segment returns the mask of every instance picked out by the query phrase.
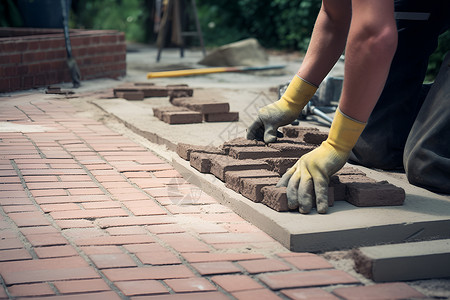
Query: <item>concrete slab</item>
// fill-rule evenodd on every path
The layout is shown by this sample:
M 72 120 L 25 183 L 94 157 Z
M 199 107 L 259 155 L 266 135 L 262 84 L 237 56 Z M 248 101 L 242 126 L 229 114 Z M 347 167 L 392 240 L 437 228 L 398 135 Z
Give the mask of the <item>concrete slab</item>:
M 377 282 L 385 282 L 437 278 L 450 277 L 450 240 L 448 239 L 429 241 L 397 244 L 391 245 L 384 245 L 368 247 L 362 247 L 352 253 L 355 261 L 355 269 L 367 277 Z
M 368 176 L 378 180 L 382 177 L 405 189 L 406 193 L 405 205 L 398 207 L 384 207 L 358 208 L 344 201 L 335 202 L 329 213 L 325 215 L 314 213 L 308 215 L 292 212 L 277 212 L 260 203 L 254 203 L 241 195 L 225 187 L 225 184 L 212 175 L 200 173 L 191 167 L 188 162 L 174 155 L 171 160 L 174 166 L 188 181 L 201 187 L 202 190 L 233 209 L 238 214 L 270 235 L 292 251 L 303 251 L 318 252 L 353 248 L 363 246 L 414 241 L 437 238 L 450 238 L 450 233 L 447 229 L 450 225 L 450 202 L 446 196 L 438 196 L 422 189 L 413 187 L 404 182 L 379 174 L 368 174 Z M 364 167 L 364 172 L 369 173 Z

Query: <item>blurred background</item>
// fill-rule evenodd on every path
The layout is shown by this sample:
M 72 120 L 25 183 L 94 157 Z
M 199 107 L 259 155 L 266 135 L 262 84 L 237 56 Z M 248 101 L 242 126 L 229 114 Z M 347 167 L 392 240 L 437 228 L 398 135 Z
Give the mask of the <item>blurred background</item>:
M 321 4 L 321 0 L 197 0 L 196 3 L 199 20 L 205 45 L 208 50 L 247 38 L 255 38 L 266 50 L 276 52 L 304 52 L 307 48 L 314 23 Z M 81 29 L 112 29 L 124 32 L 127 42 L 144 44 L 152 46 L 156 44 L 157 37 L 162 15 L 168 0 L 66 0 L 70 9 L 69 27 Z M 31 14 L 49 23 L 54 22 L 52 16 L 60 18 L 60 0 L 0 0 L 0 27 L 56 27 L 51 24 L 30 24 L 30 9 L 27 13 L 27 6 L 42 3 L 42 10 L 38 11 L 33 7 Z M 438 71 L 446 50 L 450 48 L 450 32 L 441 35 L 438 48 L 430 59 L 429 68 L 426 80 L 433 81 Z M 198 47 L 198 41 L 186 39 L 186 46 Z M 187 26 L 195 27 L 195 22 L 187 21 Z

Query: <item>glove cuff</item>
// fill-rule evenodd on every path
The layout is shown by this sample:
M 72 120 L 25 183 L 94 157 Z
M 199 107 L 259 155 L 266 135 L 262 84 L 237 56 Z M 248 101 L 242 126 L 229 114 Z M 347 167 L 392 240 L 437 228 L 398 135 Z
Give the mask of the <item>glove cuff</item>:
M 288 87 L 279 101 L 285 102 L 288 107 L 294 107 L 302 109 L 314 95 L 318 87 L 306 81 L 297 75 L 296 74 L 291 81 Z
M 355 145 L 358 139 L 365 127 L 366 123 L 360 122 L 349 117 L 342 113 L 338 107 L 328 136 L 327 142 L 331 145 L 337 150 L 344 152 L 350 152 Z

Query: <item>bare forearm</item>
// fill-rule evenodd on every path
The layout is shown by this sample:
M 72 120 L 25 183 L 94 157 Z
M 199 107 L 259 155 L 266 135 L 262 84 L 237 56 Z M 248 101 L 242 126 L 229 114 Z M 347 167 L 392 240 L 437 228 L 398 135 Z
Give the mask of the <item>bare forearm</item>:
M 345 46 L 351 18 L 351 7 L 349 1 L 331 0 L 323 3 L 315 24 L 309 47 L 302 64 L 297 74 L 302 78 L 311 83 L 318 86 L 329 72 L 343 52 Z
M 392 1 L 386 0 L 378 0 L 371 3 L 373 11 L 378 9 L 378 15 L 371 14 L 373 21 L 366 14 L 354 15 L 353 17 L 346 48 L 345 75 L 343 89 L 340 101 L 340 109 L 347 115 L 359 121 L 363 122 L 367 121 L 383 89 L 397 44 L 397 33 L 393 13 L 393 5 Z M 381 7 L 385 7 L 384 12 Z

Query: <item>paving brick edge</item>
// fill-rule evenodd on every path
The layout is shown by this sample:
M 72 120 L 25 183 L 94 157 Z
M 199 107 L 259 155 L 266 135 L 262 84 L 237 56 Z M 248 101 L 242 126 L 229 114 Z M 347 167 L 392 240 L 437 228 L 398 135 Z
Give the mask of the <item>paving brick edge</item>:
M 443 229 L 450 225 L 450 219 L 444 220 L 402 223 L 363 227 L 350 229 L 337 228 L 334 230 L 305 233 L 297 233 L 288 227 L 292 219 L 300 220 L 309 216 L 287 212 L 281 213 L 259 203 L 255 203 L 239 194 L 227 188 L 224 183 L 211 174 L 202 174 L 190 166 L 189 162 L 173 154 L 172 159 L 172 165 L 189 182 L 201 187 L 204 192 L 212 196 L 221 203 L 231 208 L 234 212 L 266 233 L 292 251 L 301 252 L 318 252 L 349 249 L 364 246 L 393 243 L 444 237 L 450 234 Z M 347 210 L 356 207 L 344 201 L 340 201 L 332 208 L 336 210 Z M 312 217 L 324 217 L 319 214 Z

